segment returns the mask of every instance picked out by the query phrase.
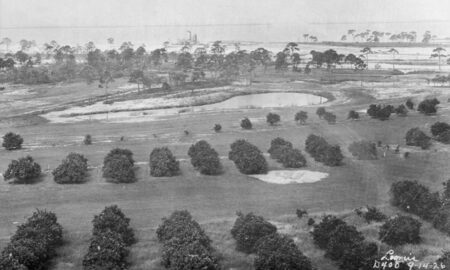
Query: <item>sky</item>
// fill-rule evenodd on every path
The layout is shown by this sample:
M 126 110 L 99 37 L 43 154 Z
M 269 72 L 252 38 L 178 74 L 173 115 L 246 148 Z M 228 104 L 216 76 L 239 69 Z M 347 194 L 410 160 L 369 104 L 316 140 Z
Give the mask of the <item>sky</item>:
M 98 39 L 104 40 L 114 34 L 116 39 L 128 39 L 140 42 L 174 40 L 185 37 L 188 30 L 198 33 L 201 40 L 212 40 L 283 41 L 300 39 L 303 33 L 309 33 L 318 36 L 320 40 L 336 40 L 348 29 L 353 28 L 362 31 L 366 29 L 385 31 L 416 31 L 420 33 L 429 30 L 443 37 L 450 37 L 450 0 L 231 0 L 12 0 L 0 0 L 0 37 L 9 36 L 13 39 L 33 39 L 42 42 L 54 39 L 66 42 L 81 42 Z

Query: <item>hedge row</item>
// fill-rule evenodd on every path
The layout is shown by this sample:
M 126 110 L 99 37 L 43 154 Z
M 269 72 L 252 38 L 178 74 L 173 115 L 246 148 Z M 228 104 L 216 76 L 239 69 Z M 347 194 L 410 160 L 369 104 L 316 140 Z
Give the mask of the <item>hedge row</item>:
M 308 136 L 305 142 L 305 149 L 316 161 L 321 162 L 328 166 L 337 166 L 341 165 L 343 158 L 340 147 L 337 145 L 331 145 L 322 137 L 312 134 Z
M 6 246 L 1 255 L 0 262 L 0 269 L 23 270 L 31 269 L 36 270 L 46 269 L 45 268 L 49 260 L 53 258 L 56 254 L 56 248 L 62 244 L 62 226 L 57 222 L 57 218 L 54 213 L 43 210 L 37 210 L 26 222 L 18 227 L 16 232 L 12 237 L 10 243 Z
M 284 168 L 298 168 L 306 166 L 306 160 L 305 158 L 299 149 L 294 149 L 292 143 L 285 140 L 279 137 L 277 137 L 271 141 L 271 145 L 268 151 L 271 157 L 272 158 L 283 164 Z
M 233 161 L 240 172 L 246 174 L 265 174 L 268 170 L 268 166 L 267 162 L 259 149 L 255 146 L 245 140 L 237 140 L 230 145 L 231 150 L 229 153 L 229 159 Z
M 219 175 L 222 171 L 222 165 L 218 153 L 212 148 L 208 142 L 201 140 L 193 145 L 189 148 L 188 153 L 191 159 L 191 163 L 194 167 L 197 170 L 201 173 L 207 175 Z
M 158 241 L 162 243 L 162 259 L 161 264 L 165 267 L 172 270 L 197 269 L 206 269 L 213 270 L 220 269 L 217 257 L 214 250 L 211 245 L 211 241 L 199 224 L 194 220 L 187 210 L 173 212 L 168 218 L 164 218 L 162 223 L 158 228 L 156 232 Z
M 128 269 L 128 264 L 126 260 L 129 253 L 129 246 L 136 242 L 133 230 L 129 226 L 130 221 L 116 205 L 106 207 L 100 214 L 94 217 L 93 222 L 93 236 L 88 251 L 83 260 L 83 269 L 87 270 L 108 269 Z

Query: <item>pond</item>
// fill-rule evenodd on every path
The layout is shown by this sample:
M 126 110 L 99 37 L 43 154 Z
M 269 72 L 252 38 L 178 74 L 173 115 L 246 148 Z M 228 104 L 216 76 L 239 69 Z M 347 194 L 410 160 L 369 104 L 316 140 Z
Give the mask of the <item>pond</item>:
M 321 104 L 327 102 L 326 98 L 310 94 L 298 93 L 267 93 L 263 94 L 255 94 L 245 95 L 233 97 L 224 101 L 217 103 L 201 106 L 199 106 L 200 109 L 213 110 L 244 109 L 249 108 L 267 108 L 284 107 L 303 106 Z

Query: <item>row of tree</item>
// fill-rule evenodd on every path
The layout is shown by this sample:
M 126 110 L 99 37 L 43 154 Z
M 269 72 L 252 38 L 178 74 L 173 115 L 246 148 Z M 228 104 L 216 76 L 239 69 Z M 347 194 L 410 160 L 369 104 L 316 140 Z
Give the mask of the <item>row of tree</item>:
M 364 31 L 358 33 L 356 29 L 349 29 L 346 34 L 342 35 L 341 41 L 347 41 L 351 36 L 353 41 L 370 42 L 380 42 L 384 39 L 393 42 L 416 42 L 419 34 L 415 31 L 395 33 L 372 30 L 368 29 Z M 435 38 L 438 36 L 432 35 L 430 31 L 425 31 L 420 42 L 425 43 L 429 43 L 431 39 Z

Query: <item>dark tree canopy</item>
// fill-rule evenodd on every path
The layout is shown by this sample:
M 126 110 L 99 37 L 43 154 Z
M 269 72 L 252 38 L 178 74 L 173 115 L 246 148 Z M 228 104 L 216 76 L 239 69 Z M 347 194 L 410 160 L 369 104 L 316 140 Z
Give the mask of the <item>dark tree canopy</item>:
M 7 150 L 14 150 L 21 149 L 23 141 L 23 138 L 19 135 L 11 132 L 7 132 L 3 137 L 3 141 L 2 146 Z

